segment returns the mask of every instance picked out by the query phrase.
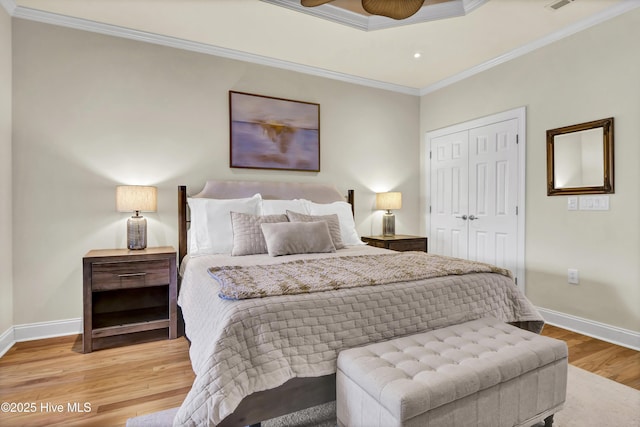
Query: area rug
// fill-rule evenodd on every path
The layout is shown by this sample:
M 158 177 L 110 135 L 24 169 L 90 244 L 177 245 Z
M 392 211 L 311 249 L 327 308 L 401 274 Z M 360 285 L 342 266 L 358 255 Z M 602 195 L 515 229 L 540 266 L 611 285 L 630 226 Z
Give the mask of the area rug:
M 634 389 L 599 376 L 573 366 L 569 365 L 569 369 L 567 389 L 567 398 L 564 408 L 554 416 L 554 427 L 617 427 L 640 426 L 640 391 Z M 262 427 L 336 427 L 335 408 L 335 401 L 327 404 L 318 406 L 263 422 Z M 178 408 L 168 410 L 132 418 L 127 421 L 126 427 L 170 427 Z

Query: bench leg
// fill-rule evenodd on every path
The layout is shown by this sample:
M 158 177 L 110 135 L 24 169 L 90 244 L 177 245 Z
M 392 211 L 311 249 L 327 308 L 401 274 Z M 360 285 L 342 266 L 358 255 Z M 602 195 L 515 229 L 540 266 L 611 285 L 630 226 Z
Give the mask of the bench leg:
M 544 423 L 544 427 L 552 427 L 554 419 L 554 415 L 553 414 L 544 419 L 545 425 Z

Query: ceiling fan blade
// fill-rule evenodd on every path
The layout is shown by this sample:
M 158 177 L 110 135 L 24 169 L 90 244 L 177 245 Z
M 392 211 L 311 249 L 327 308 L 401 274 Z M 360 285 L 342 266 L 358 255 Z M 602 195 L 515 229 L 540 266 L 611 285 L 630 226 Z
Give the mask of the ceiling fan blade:
M 365 10 L 366 11 L 371 14 L 384 16 L 398 20 L 407 18 L 413 15 L 420 10 L 425 0 L 362 0 L 362 5 Z
M 334 0 L 301 0 L 301 5 L 305 7 L 315 7 L 332 1 Z

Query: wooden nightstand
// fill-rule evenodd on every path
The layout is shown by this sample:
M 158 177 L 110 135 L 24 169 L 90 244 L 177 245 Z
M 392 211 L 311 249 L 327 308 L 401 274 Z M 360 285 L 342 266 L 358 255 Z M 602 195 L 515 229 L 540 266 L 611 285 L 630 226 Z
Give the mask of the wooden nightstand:
M 365 236 L 361 237 L 362 241 L 366 242 L 368 245 L 398 251 L 422 251 L 427 252 L 427 237 L 423 237 L 406 235 L 396 235 L 392 236 Z
M 83 259 L 83 301 L 84 305 L 83 328 L 83 351 L 87 353 L 98 348 L 156 338 L 167 337 L 167 332 L 161 329 L 168 329 L 168 339 L 174 339 L 177 335 L 177 285 L 176 252 L 173 247 L 157 247 L 140 250 L 117 249 L 103 250 L 93 250 L 87 253 Z

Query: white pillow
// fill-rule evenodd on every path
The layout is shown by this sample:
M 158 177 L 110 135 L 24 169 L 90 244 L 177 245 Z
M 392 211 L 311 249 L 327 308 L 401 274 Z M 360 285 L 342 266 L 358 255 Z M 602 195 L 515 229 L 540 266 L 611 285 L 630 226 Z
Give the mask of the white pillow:
M 286 214 L 286 210 L 308 214 L 307 206 L 304 200 L 299 199 L 289 200 L 273 200 L 263 199 L 261 202 L 261 215 L 273 215 Z
M 206 254 L 230 253 L 233 247 L 233 232 L 230 211 L 258 215 L 261 198 L 259 193 L 250 198 L 231 199 L 187 198 L 191 214 L 191 234 L 189 255 L 194 256 Z
M 340 201 L 327 204 L 320 204 L 306 200 L 305 201 L 310 215 L 324 215 L 337 214 L 340 223 L 341 235 L 344 245 L 361 245 L 365 244 L 360 238 L 356 230 L 350 203 Z

